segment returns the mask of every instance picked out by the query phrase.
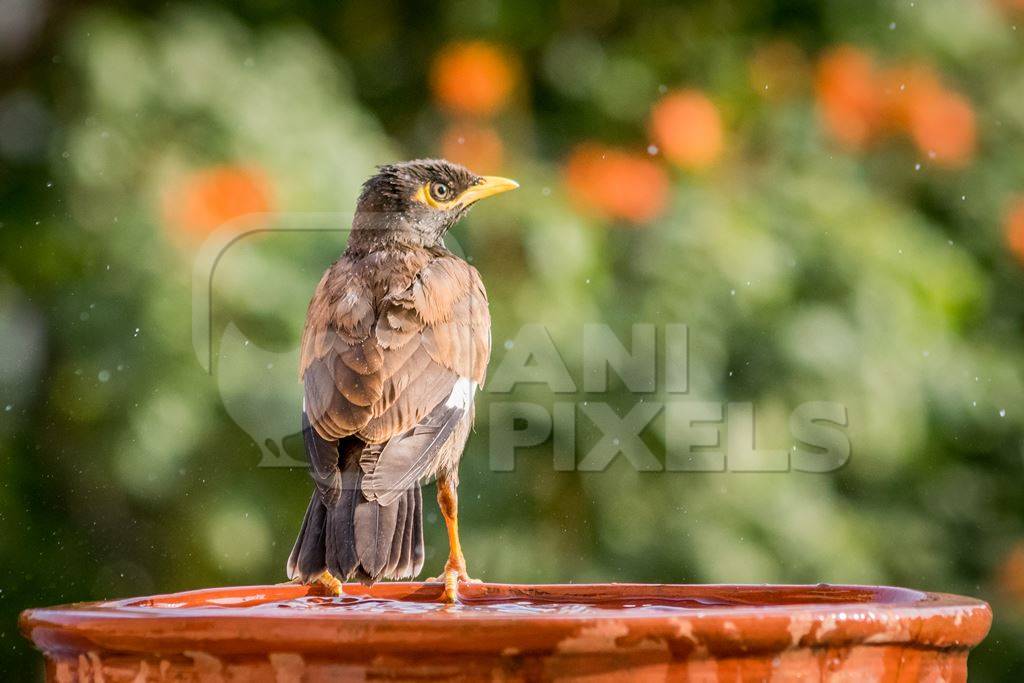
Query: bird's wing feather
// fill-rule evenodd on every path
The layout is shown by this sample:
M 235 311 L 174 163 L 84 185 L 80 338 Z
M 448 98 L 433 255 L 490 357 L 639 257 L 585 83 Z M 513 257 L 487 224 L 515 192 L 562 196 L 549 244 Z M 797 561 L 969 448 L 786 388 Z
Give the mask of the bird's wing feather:
M 341 492 L 341 474 L 338 468 L 339 458 L 338 443 L 325 441 L 313 429 L 309 421 L 307 413 L 303 410 L 302 419 L 302 432 L 306 450 L 309 460 L 311 475 L 323 501 L 328 504 L 332 504 L 336 502 Z
M 490 324 L 486 294 L 475 268 L 452 255 L 417 255 L 393 262 L 386 278 L 368 271 L 367 264 L 343 257 L 325 274 L 312 298 L 301 345 L 300 368 L 309 423 L 320 438 L 331 441 L 354 435 L 369 443 L 388 444 L 378 455 L 379 473 L 364 490 L 385 495 L 398 482 L 411 483 L 431 473 L 430 465 L 452 427 L 468 410 L 466 406 L 444 407 L 462 377 L 474 387 L 484 381 L 490 350 Z
M 362 482 L 363 493 L 370 500 L 376 499 L 382 505 L 390 505 L 420 479 L 432 473 L 433 467 L 443 446 L 449 441 L 457 425 L 469 412 L 476 384 L 465 378 L 457 381 L 447 400 L 436 405 L 430 413 L 411 429 L 390 439 L 377 459 L 373 471 L 365 476 Z

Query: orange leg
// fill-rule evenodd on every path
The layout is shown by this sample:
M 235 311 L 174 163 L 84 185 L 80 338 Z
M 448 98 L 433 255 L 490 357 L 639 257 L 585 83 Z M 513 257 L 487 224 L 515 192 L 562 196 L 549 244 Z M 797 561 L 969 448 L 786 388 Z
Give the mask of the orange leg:
M 461 547 L 458 530 L 458 504 L 457 483 L 446 477 L 439 477 L 437 483 L 437 498 L 440 509 L 446 523 L 449 542 L 449 556 L 443 574 L 435 580 L 443 580 L 445 586 L 443 598 L 445 602 L 454 603 L 458 601 L 458 581 L 476 582 L 467 575 L 465 560 Z

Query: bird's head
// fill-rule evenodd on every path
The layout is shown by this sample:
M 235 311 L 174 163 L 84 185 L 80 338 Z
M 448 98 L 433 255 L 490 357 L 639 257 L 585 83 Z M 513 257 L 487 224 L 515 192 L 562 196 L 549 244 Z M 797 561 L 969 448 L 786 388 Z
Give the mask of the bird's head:
M 479 176 L 462 166 L 445 160 L 425 159 L 380 166 L 377 173 L 364 183 L 357 205 L 351 238 L 366 244 L 398 242 L 428 246 L 440 244 L 445 234 L 478 200 L 517 188 L 515 181 L 495 176 Z

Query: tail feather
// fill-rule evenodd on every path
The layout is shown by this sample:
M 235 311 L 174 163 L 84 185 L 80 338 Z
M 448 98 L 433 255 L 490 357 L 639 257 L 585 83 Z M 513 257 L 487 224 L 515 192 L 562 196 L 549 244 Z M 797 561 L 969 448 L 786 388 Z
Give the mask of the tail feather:
M 401 546 L 399 559 L 394 571 L 395 575 L 406 576 L 410 574 L 413 566 L 412 547 L 414 533 L 412 524 L 404 524 L 402 531 Z M 417 510 L 414 490 L 410 489 L 403 497 L 408 516 L 412 516 L 417 514 Z
M 300 530 L 286 563 L 286 574 L 289 579 L 295 579 L 299 577 L 298 570 L 298 556 L 300 555 L 302 545 L 306 538 L 313 506 L 317 503 L 317 497 L 314 495 L 311 499 L 301 525 Z
M 355 458 L 349 457 L 342 472 L 342 491 L 337 504 L 329 511 L 326 534 L 326 563 L 329 571 L 337 578 L 347 580 L 353 576 L 360 565 L 353 532 L 355 510 L 362 497 L 360 490 L 362 472 Z
M 404 548 L 404 536 L 406 519 L 409 513 L 408 507 L 407 496 L 403 495 L 395 502 L 395 506 L 398 508 L 397 513 L 396 525 L 390 542 L 389 555 L 385 571 L 386 575 L 395 575 L 396 571 L 401 560 L 402 551 Z
M 342 472 L 342 492 L 336 504 L 329 507 L 324 505 L 318 492 L 314 491 L 287 566 L 289 578 L 310 581 L 326 570 L 339 579 L 370 583 L 385 579 L 411 578 L 419 574 L 424 564 L 424 551 L 422 521 L 422 493 L 418 485 L 408 490 L 390 505 L 382 507 L 378 501 L 367 500 L 360 488 L 362 472 L 355 459 L 351 459 Z
M 325 520 L 327 512 L 326 508 L 321 501 L 318 493 L 314 491 L 312 496 L 296 541 L 288 559 L 287 568 L 287 575 L 289 579 L 295 579 L 308 580 L 321 574 L 326 570 Z
M 414 517 L 414 522 L 412 525 L 413 534 L 412 549 L 412 569 L 408 576 L 413 577 L 419 574 L 422 569 L 425 558 L 425 547 L 424 543 L 422 518 L 423 504 L 422 491 L 419 486 L 414 486 L 413 491 L 416 511 Z
M 358 438 L 348 437 L 339 441 L 326 441 L 312 428 L 304 411 L 303 416 L 303 432 L 315 487 L 296 541 L 288 559 L 287 570 L 289 578 L 308 582 L 327 570 L 337 578 L 345 580 L 355 579 L 368 583 L 384 579 L 414 577 L 423 567 L 422 494 L 417 482 L 385 500 L 384 506 L 374 491 L 371 500 L 363 493 L 365 472 L 359 460 L 366 455 L 367 445 Z
M 371 579 L 375 580 L 385 574 L 397 523 L 399 506 L 396 502 L 388 506 L 382 506 L 376 501 L 363 500 L 356 505 L 353 530 L 357 554 L 361 565 Z

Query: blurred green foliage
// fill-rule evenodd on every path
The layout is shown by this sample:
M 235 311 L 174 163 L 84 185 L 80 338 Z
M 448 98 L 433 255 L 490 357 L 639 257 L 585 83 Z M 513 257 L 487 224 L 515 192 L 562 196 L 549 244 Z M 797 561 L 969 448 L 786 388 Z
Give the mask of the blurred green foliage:
M 754 403 L 759 447 L 789 447 L 786 419 L 804 401 L 827 400 L 847 405 L 852 458 L 834 474 L 638 473 L 620 456 L 605 472 L 556 472 L 550 443 L 519 452 L 515 472 L 492 472 L 488 461 L 489 405 L 495 401 L 606 401 L 624 414 L 639 400 L 670 400 L 662 390 L 638 397 L 613 376 L 609 394 L 553 397 L 544 387 L 520 386 L 510 395 L 483 394 L 462 470 L 463 535 L 472 574 L 499 581 L 879 582 L 982 596 L 996 609 L 994 632 L 971 659 L 976 680 L 1019 680 L 1024 674 L 1024 373 L 1024 269 L 1007 245 L 1007 205 L 1024 187 L 1024 51 L 1013 2 L 957 0 L 801 2 L 447 2 L 438 6 L 384 1 L 280 4 L 246 0 L 231 5 L 97 2 L 85 7 L 25 2 L 0 52 L 0 586 L 0 671 L 35 672 L 41 660 L 15 632 L 16 614 L 25 607 L 233 583 L 278 582 L 309 494 L 302 468 L 259 467 L 294 454 L 300 397 L 293 360 L 307 301 L 322 271 L 339 253 L 358 186 L 378 162 L 446 153 L 445 132 L 476 125 L 498 138 L 497 172 L 520 179 L 522 190 L 480 207 L 451 236 L 485 277 L 494 319 L 492 374 L 524 324 L 545 324 L 577 385 L 582 386 L 582 326 L 603 321 L 627 341 L 632 322 L 690 325 L 690 399 Z M 883 63 L 927 63 L 971 102 L 978 140 L 968 164 L 946 169 L 899 136 L 849 151 L 823 126 L 813 83 L 817 55 L 839 44 L 854 44 Z M 214 270 L 210 298 L 194 300 L 193 278 L 205 274 L 203 235 L 176 222 L 181 180 L 204 168 L 256 169 L 267 184 L 261 233 L 230 245 Z M 669 177 L 668 198 L 657 219 L 635 226 L 580 209 L 566 187 L 563 160 L 584 140 L 632 150 Z M 511 65 L 511 99 L 483 121 L 440 107 L 430 89 L 432 60 L 446 45 L 469 38 L 502 47 Z M 702 91 L 721 112 L 725 147 L 713 167 L 684 172 L 649 149 L 647 115 L 666 90 Z M 786 97 L 765 96 L 750 67 L 757 49 L 780 40 L 807 60 Z M 437 572 L 446 551 L 442 520 L 427 509 L 428 573 Z M 205 372 L 192 334 L 211 301 L 212 373 Z M 578 457 L 601 436 L 595 425 L 578 418 Z M 663 453 L 663 417 L 644 434 L 654 453 Z

